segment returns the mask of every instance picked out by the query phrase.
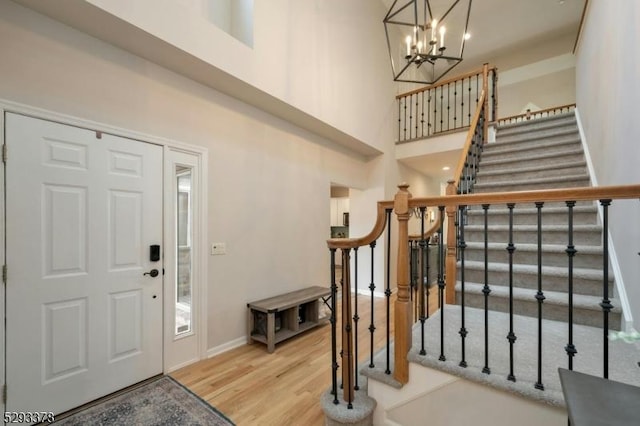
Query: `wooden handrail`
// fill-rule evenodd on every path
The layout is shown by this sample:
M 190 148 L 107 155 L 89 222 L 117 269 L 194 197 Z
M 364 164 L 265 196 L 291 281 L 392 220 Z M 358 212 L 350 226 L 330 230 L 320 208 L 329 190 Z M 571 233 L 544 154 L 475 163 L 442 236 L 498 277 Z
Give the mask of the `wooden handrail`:
M 529 112 L 501 118 L 497 119 L 496 122 L 507 121 L 515 120 L 519 118 L 525 118 L 529 116 L 547 113 L 552 111 L 566 109 L 575 108 L 576 104 L 572 103 L 570 104 L 562 105 L 535 111 L 529 111 Z
M 445 85 L 457 81 L 476 75 L 481 76 L 483 73 L 483 68 L 473 71 L 444 80 L 432 85 L 417 89 L 404 93 L 396 95 L 396 99 L 398 99 L 415 94 L 419 93 Z M 489 71 L 495 70 L 497 68 L 494 66 L 488 68 Z
M 473 119 L 469 127 L 465 143 L 462 149 L 462 153 L 459 159 L 458 164 L 454 173 L 454 181 L 456 188 L 458 186 L 463 169 L 465 165 L 467 154 L 471 146 L 475 134 L 475 130 L 478 124 L 482 111 L 485 107 L 486 91 L 483 90 L 479 99 L 478 108 L 476 108 Z
M 436 220 L 434 225 L 430 228 L 422 235 L 418 234 L 410 235 L 408 236 L 409 241 L 419 241 L 425 239 L 427 239 L 437 232 L 441 225 L 445 216 L 438 211 L 438 220 Z
M 410 208 L 426 206 L 457 206 L 462 205 L 466 206 L 488 204 L 497 204 L 535 202 L 573 201 L 590 201 L 604 199 L 640 199 L 640 184 L 633 185 L 604 186 L 594 187 L 571 188 L 525 191 L 502 192 L 459 195 L 452 195 L 432 197 L 424 197 L 410 198 L 409 203 Z
M 370 233 L 363 237 L 355 238 L 334 238 L 327 240 L 327 244 L 330 249 L 353 249 L 359 247 L 368 245 L 375 241 L 383 233 L 386 223 L 386 210 L 393 209 L 394 205 L 394 201 L 381 201 L 377 203 L 377 212 L 376 221 L 372 230 Z

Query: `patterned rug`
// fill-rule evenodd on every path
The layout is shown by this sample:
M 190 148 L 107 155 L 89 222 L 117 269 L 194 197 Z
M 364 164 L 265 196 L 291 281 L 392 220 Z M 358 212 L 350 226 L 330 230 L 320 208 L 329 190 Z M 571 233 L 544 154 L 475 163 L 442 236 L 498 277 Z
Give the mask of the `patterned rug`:
M 62 419 L 54 424 L 67 426 L 84 425 L 206 425 L 223 426 L 234 425 L 234 423 L 210 405 L 169 376 L 164 376 L 158 379 L 98 403 Z

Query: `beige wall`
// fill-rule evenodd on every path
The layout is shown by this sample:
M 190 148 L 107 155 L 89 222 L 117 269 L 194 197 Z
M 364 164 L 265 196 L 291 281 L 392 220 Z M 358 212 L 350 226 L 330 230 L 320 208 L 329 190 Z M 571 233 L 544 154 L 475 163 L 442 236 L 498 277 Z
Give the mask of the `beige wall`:
M 638 164 L 640 157 L 640 122 L 637 111 L 640 97 L 640 56 L 637 49 L 640 44 L 640 32 L 637 25 L 640 20 L 640 3 L 636 1 L 623 2 L 615 7 L 603 0 L 591 0 L 577 53 L 576 80 L 577 105 L 595 175 L 598 185 L 640 184 L 640 168 Z M 615 203 L 611 210 L 610 227 L 636 329 L 640 327 L 640 227 L 640 203 L 636 200 Z
M 245 336 L 245 302 L 314 284 L 328 285 L 328 252 L 326 242 L 329 226 L 330 182 L 368 191 L 372 181 L 383 182 L 380 171 L 367 162 L 350 156 L 335 148 L 335 144 L 236 100 L 74 30 L 6 0 L 0 2 L 0 98 L 156 136 L 205 147 L 209 149 L 208 242 L 226 242 L 228 255 L 208 258 L 208 296 L 209 300 L 208 347 L 215 348 Z M 386 114 L 388 107 L 369 103 L 360 105 L 362 116 L 369 118 Z M 379 140 L 391 141 L 391 136 L 377 126 Z M 369 209 L 371 198 L 378 199 L 384 194 L 374 192 L 374 196 L 364 198 Z M 351 205 L 355 212 L 365 209 L 356 202 Z M 361 94 L 357 90 L 344 96 Z

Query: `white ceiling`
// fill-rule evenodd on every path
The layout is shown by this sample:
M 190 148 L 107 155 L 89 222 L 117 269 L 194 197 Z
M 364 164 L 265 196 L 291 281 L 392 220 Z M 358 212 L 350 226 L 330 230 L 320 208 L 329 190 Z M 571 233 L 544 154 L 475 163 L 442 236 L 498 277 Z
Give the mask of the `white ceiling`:
M 566 53 L 572 53 L 582 14 L 587 0 L 472 0 L 471 12 L 469 20 L 469 31 L 471 38 L 465 43 L 464 60 L 456 69 L 457 73 L 478 68 L 484 63 L 493 59 L 506 56 L 515 51 L 524 52 L 555 42 L 561 38 L 565 41 L 561 49 Z M 443 166 L 456 167 L 460 151 L 448 151 L 441 153 L 399 160 L 404 164 L 430 177 L 443 181 L 451 178 L 454 172 L 442 170 Z M 381 0 L 388 10 L 395 0 Z M 405 4 L 410 0 L 398 0 L 398 5 Z

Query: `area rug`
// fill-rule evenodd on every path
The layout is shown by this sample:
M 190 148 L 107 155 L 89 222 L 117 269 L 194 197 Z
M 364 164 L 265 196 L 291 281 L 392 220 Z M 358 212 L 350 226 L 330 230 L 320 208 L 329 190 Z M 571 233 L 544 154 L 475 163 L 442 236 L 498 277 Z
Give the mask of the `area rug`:
M 222 426 L 235 425 L 232 421 L 172 378 L 168 376 L 163 376 L 158 379 L 122 393 L 112 398 L 107 399 L 62 419 L 54 424 L 67 426 L 84 425 L 206 425 Z

